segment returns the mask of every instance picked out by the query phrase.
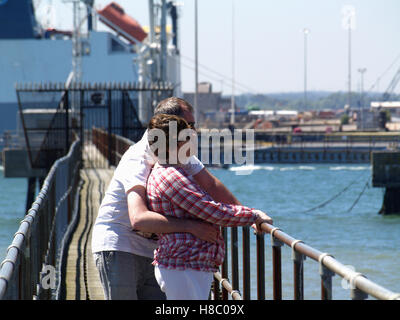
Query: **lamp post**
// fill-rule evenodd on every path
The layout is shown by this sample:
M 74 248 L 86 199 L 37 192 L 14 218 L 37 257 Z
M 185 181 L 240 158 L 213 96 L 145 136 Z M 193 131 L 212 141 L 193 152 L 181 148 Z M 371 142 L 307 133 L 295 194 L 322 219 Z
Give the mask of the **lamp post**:
M 364 119 L 363 115 L 364 111 L 363 90 L 363 86 L 364 74 L 367 70 L 366 68 L 359 68 L 358 71 L 360 74 L 360 108 L 359 106 L 360 114 L 360 121 L 361 129 L 364 129 Z
M 304 39 L 304 110 L 308 109 L 307 108 L 307 38 L 309 33 L 309 29 L 305 28 L 303 29 Z
M 234 4 L 234 0 L 232 0 L 232 86 L 231 105 L 231 114 L 230 123 L 233 127 L 234 126 L 235 120 L 235 53 L 235 47 L 234 36 L 235 38 L 234 29 L 234 13 L 235 9 Z
M 198 2 L 199 1 L 195 0 L 195 87 L 194 102 L 195 116 L 195 120 L 198 124 L 199 123 L 199 119 L 198 100 Z
M 342 12 L 343 16 L 342 25 L 345 30 L 348 30 L 348 106 L 350 110 L 351 104 L 351 30 L 356 28 L 355 27 L 355 10 L 353 6 L 351 6 L 347 5 L 342 8 Z

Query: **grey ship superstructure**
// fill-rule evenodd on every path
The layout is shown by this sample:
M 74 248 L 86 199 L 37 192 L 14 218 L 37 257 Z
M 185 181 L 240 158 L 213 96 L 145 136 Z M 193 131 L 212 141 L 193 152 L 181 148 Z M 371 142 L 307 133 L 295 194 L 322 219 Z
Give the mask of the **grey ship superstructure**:
M 73 80 L 94 83 L 120 83 L 143 81 L 167 81 L 174 84 L 175 90 L 174 94 L 180 95 L 180 64 L 177 37 L 177 16 L 174 4 L 165 0 L 148 0 L 150 17 L 150 24 L 145 38 L 140 41 L 129 30 L 119 27 L 115 20 L 111 21 L 94 9 L 94 0 L 71 1 L 71 11 L 74 7 L 75 29 L 67 31 L 51 29 L 44 30 L 36 20 L 34 3 L 30 0 L 0 0 L 0 138 L 5 130 L 18 131 L 18 106 L 15 88 L 15 83 L 62 83 Z M 145 96 L 140 96 L 139 101 L 138 113 L 143 124 L 148 121 L 150 114 Z M 167 16 L 172 18 L 172 32 L 160 32 L 162 24 L 166 26 Z M 98 31 L 95 26 L 100 23 L 106 24 L 110 29 L 106 31 Z M 115 3 L 110 3 L 124 15 L 129 16 Z

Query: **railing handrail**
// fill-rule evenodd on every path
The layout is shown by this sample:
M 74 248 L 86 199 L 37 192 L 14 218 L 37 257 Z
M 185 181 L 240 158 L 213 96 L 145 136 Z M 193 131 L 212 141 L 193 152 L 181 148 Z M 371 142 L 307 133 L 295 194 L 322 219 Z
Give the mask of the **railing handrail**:
M 304 300 L 303 271 L 304 273 L 303 262 L 307 257 L 319 263 L 319 272 L 321 279 L 321 300 L 332 300 L 332 277 L 337 274 L 343 279 L 348 281 L 351 299 L 356 300 L 366 299 L 370 295 L 380 300 L 400 300 L 400 293 L 396 293 L 381 286 L 367 279 L 366 276 L 344 265 L 333 257 L 331 254 L 324 253 L 285 233 L 279 228 L 267 223 L 262 223 L 261 228 L 264 232 L 257 235 L 257 291 L 258 299 L 265 300 L 264 240 L 264 235 L 269 234 L 271 238 L 273 273 L 273 300 L 282 300 L 281 253 L 281 246 L 286 245 L 292 249 L 292 258 L 294 265 L 294 299 L 299 300 Z M 237 233 L 236 228 L 228 228 L 232 231 L 231 238 L 232 280 L 232 285 L 229 281 L 227 270 L 228 256 L 226 250 L 225 260 L 221 269 L 221 273 L 218 271 L 214 273 L 213 296 L 214 300 L 228 300 L 228 293 L 235 300 L 250 299 L 250 284 L 243 278 L 243 298 L 239 291 L 238 266 L 238 256 Z M 249 246 L 249 232 L 244 232 L 248 227 L 243 227 L 243 251 Z M 250 271 L 248 266 L 243 265 L 243 277 L 250 277 Z M 224 232 L 224 239 L 227 243 L 227 233 L 225 227 Z M 242 259 L 249 259 L 250 255 L 248 254 Z M 236 235 L 234 241 L 232 237 Z M 232 257 L 235 253 L 236 258 Z
M 7 250 L 7 254 L 0 266 L 0 301 L 4 298 L 7 293 L 8 286 L 13 278 L 15 272 L 18 271 L 17 267 L 18 267 L 20 256 L 26 251 L 26 244 L 29 239 L 32 227 L 42 206 L 45 205 L 46 198 L 49 197 L 48 192 L 52 185 L 57 169 L 63 162 L 68 161 L 76 150 L 75 149 L 80 146 L 80 141 L 78 138 L 72 145 L 67 155 L 55 161 L 45 179 L 36 199 L 22 221 L 20 222 L 20 226 L 15 234 L 12 242 Z M 34 257 L 34 259 L 40 259 L 40 257 Z M 15 285 L 12 282 L 11 285 Z
M 329 270 L 334 273 L 349 281 L 351 286 L 353 286 L 361 291 L 378 299 L 385 300 L 400 300 L 400 293 L 396 293 L 376 284 L 368 279 L 362 274 L 347 267 L 337 260 L 331 255 L 327 253 L 324 253 L 312 247 L 307 245 L 303 242 L 292 237 L 276 227 L 267 223 L 263 223 L 261 226 L 262 230 L 271 235 L 272 240 L 272 237 L 277 239 L 293 249 L 293 250 L 310 258 L 316 261 Z

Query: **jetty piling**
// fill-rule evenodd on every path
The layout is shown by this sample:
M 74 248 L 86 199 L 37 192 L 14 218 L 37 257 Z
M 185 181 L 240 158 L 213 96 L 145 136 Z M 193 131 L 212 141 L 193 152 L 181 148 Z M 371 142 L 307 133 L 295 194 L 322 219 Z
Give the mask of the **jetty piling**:
M 393 214 L 400 214 L 400 151 L 392 150 L 387 150 L 385 151 L 376 151 L 372 153 L 372 183 L 373 187 L 385 188 L 383 203 L 379 213 L 384 215 Z

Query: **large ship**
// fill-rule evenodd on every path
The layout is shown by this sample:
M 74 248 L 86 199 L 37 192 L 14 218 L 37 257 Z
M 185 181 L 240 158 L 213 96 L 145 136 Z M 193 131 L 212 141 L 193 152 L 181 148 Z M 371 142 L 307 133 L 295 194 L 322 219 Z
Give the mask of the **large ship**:
M 175 90 L 174 94 L 180 94 L 180 71 L 177 24 L 177 11 L 174 3 L 163 0 L 148 0 L 149 10 L 149 27 L 143 27 L 116 2 L 112 2 L 102 8 L 95 9 L 94 0 L 72 0 L 69 7 L 73 10 L 73 28 L 69 30 L 59 30 L 50 27 L 44 28 L 38 19 L 35 11 L 37 4 L 32 0 L 0 0 L 0 138 L 5 132 L 18 130 L 18 103 L 15 88 L 15 83 L 64 83 L 72 81 L 89 83 L 155 81 L 167 81 L 174 84 Z M 144 122 L 148 121 L 149 114 L 146 105 L 142 103 L 138 108 L 139 117 Z M 100 31 L 98 25 L 108 26 L 106 31 Z M 171 22 L 172 27 L 166 23 Z

